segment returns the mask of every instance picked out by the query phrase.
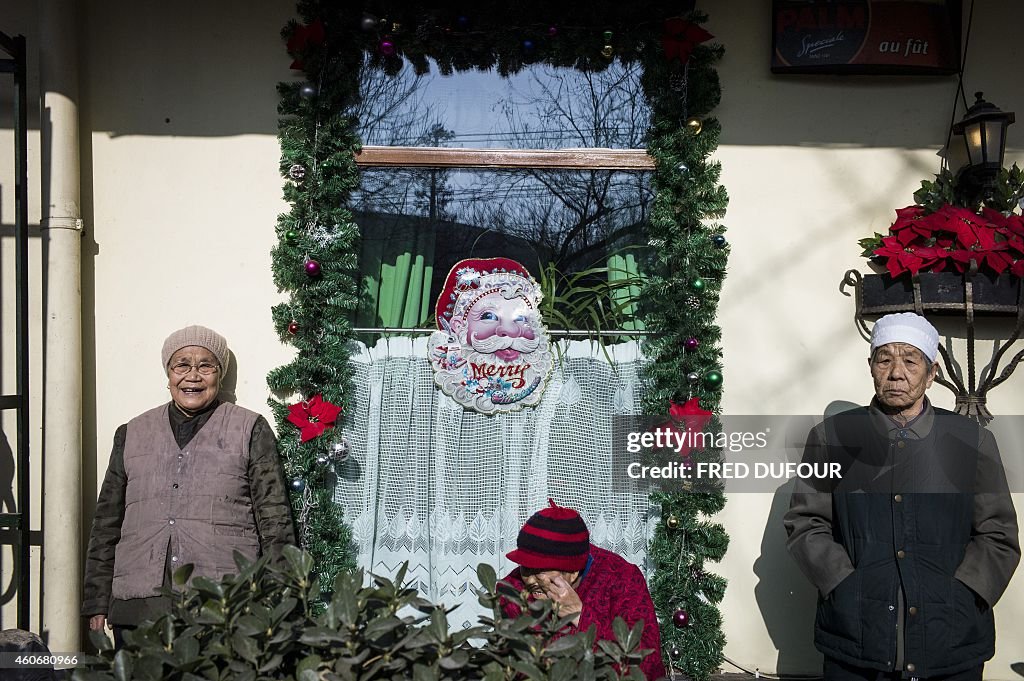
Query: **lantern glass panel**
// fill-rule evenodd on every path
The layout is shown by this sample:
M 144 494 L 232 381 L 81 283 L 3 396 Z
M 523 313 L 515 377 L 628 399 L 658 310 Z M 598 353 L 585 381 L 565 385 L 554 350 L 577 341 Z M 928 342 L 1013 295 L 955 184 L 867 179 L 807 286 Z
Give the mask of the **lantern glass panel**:
M 976 122 L 965 126 L 963 135 L 968 156 L 968 163 L 973 166 L 983 162 L 982 151 L 981 122 Z
M 984 162 L 989 163 L 997 163 L 1001 166 L 1002 158 L 1002 142 L 1004 138 L 1004 122 L 1000 120 L 983 121 L 985 146 L 984 155 Z

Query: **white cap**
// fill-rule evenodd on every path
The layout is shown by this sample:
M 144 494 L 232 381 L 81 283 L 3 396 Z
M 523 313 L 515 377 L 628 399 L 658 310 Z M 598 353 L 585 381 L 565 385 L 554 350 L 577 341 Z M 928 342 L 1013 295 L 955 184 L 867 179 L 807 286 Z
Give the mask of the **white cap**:
M 891 343 L 907 343 L 919 349 L 931 362 L 935 361 L 938 351 L 939 335 L 935 327 L 922 316 L 910 312 L 885 315 L 877 321 L 872 329 L 870 346 L 872 354 L 876 348 Z

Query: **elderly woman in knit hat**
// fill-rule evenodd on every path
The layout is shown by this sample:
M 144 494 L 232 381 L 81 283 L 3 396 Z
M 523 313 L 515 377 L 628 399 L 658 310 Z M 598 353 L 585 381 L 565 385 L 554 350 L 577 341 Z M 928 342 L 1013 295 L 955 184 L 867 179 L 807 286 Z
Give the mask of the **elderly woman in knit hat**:
M 173 570 L 188 563 L 194 566 L 192 575 L 215 579 L 237 570 L 232 556 L 235 550 L 254 560 L 262 553 L 277 553 L 286 544 L 295 544 L 295 533 L 274 434 L 263 416 L 217 398 L 230 356 L 225 338 L 203 326 L 190 326 L 171 333 L 162 346 L 161 359 L 171 400 L 138 416 L 117 429 L 107 470 L 99 495 L 86 560 L 82 613 L 94 631 L 110 625 L 120 646 L 122 631 L 158 616 L 168 605 L 155 591 L 170 584 Z
M 506 555 L 519 566 L 502 580 L 520 591 L 528 592 L 530 599 L 546 599 L 552 601 L 560 618 L 575 614 L 569 634 L 596 627 L 596 640 L 615 640 L 612 624 L 620 616 L 630 628 L 638 621 L 644 622 L 640 648 L 653 651 L 642 660 L 640 668 L 649 681 L 666 676 L 661 654 L 660 632 L 654 606 L 643 575 L 637 566 L 614 553 L 590 544 L 588 528 L 576 510 L 558 506 L 549 498 L 549 507 L 542 509 L 529 518 L 518 534 L 517 548 Z M 502 599 L 502 610 L 507 617 L 513 618 L 521 614 L 518 605 Z
M 881 681 L 885 679 L 934 679 L 938 681 L 982 681 L 984 663 L 994 655 L 995 628 L 992 609 L 1007 586 L 1020 558 L 1017 520 L 995 439 L 973 420 L 932 405 L 925 394 L 937 376 L 938 332 L 925 318 L 910 312 L 880 317 L 872 331 L 868 362 L 875 394 L 869 405 L 831 416 L 809 433 L 803 460 L 838 462 L 844 474 L 834 488 L 822 488 L 809 481 L 796 480 L 785 522 L 790 553 L 820 593 L 813 640 L 824 656 L 825 681 Z

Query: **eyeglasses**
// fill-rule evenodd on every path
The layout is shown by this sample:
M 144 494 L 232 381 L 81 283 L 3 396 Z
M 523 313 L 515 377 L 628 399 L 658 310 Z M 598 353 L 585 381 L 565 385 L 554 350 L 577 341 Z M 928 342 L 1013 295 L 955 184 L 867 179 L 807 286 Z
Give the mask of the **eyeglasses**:
M 182 361 L 175 364 L 170 367 L 171 372 L 179 376 L 184 376 L 190 373 L 193 369 L 197 369 L 200 374 L 205 376 L 215 374 L 219 369 L 218 365 L 206 362 L 202 362 L 197 365 L 195 365 Z

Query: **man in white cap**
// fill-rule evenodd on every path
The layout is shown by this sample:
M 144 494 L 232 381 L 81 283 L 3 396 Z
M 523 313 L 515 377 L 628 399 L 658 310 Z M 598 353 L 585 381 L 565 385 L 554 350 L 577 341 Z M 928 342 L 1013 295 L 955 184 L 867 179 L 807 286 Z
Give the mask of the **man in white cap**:
M 790 553 L 819 592 L 814 644 L 824 655 L 825 681 L 872 681 L 925 678 L 940 681 L 981 681 L 984 663 L 994 655 L 995 632 L 992 608 L 1008 584 L 1020 558 L 1017 521 L 997 447 L 992 435 L 972 420 L 931 405 L 925 394 L 936 377 L 939 334 L 921 315 L 903 313 L 884 316 L 873 326 L 869 364 L 876 394 L 869 405 L 830 417 L 809 433 L 804 461 L 839 463 L 843 474 L 841 482 L 797 481 L 785 520 Z

